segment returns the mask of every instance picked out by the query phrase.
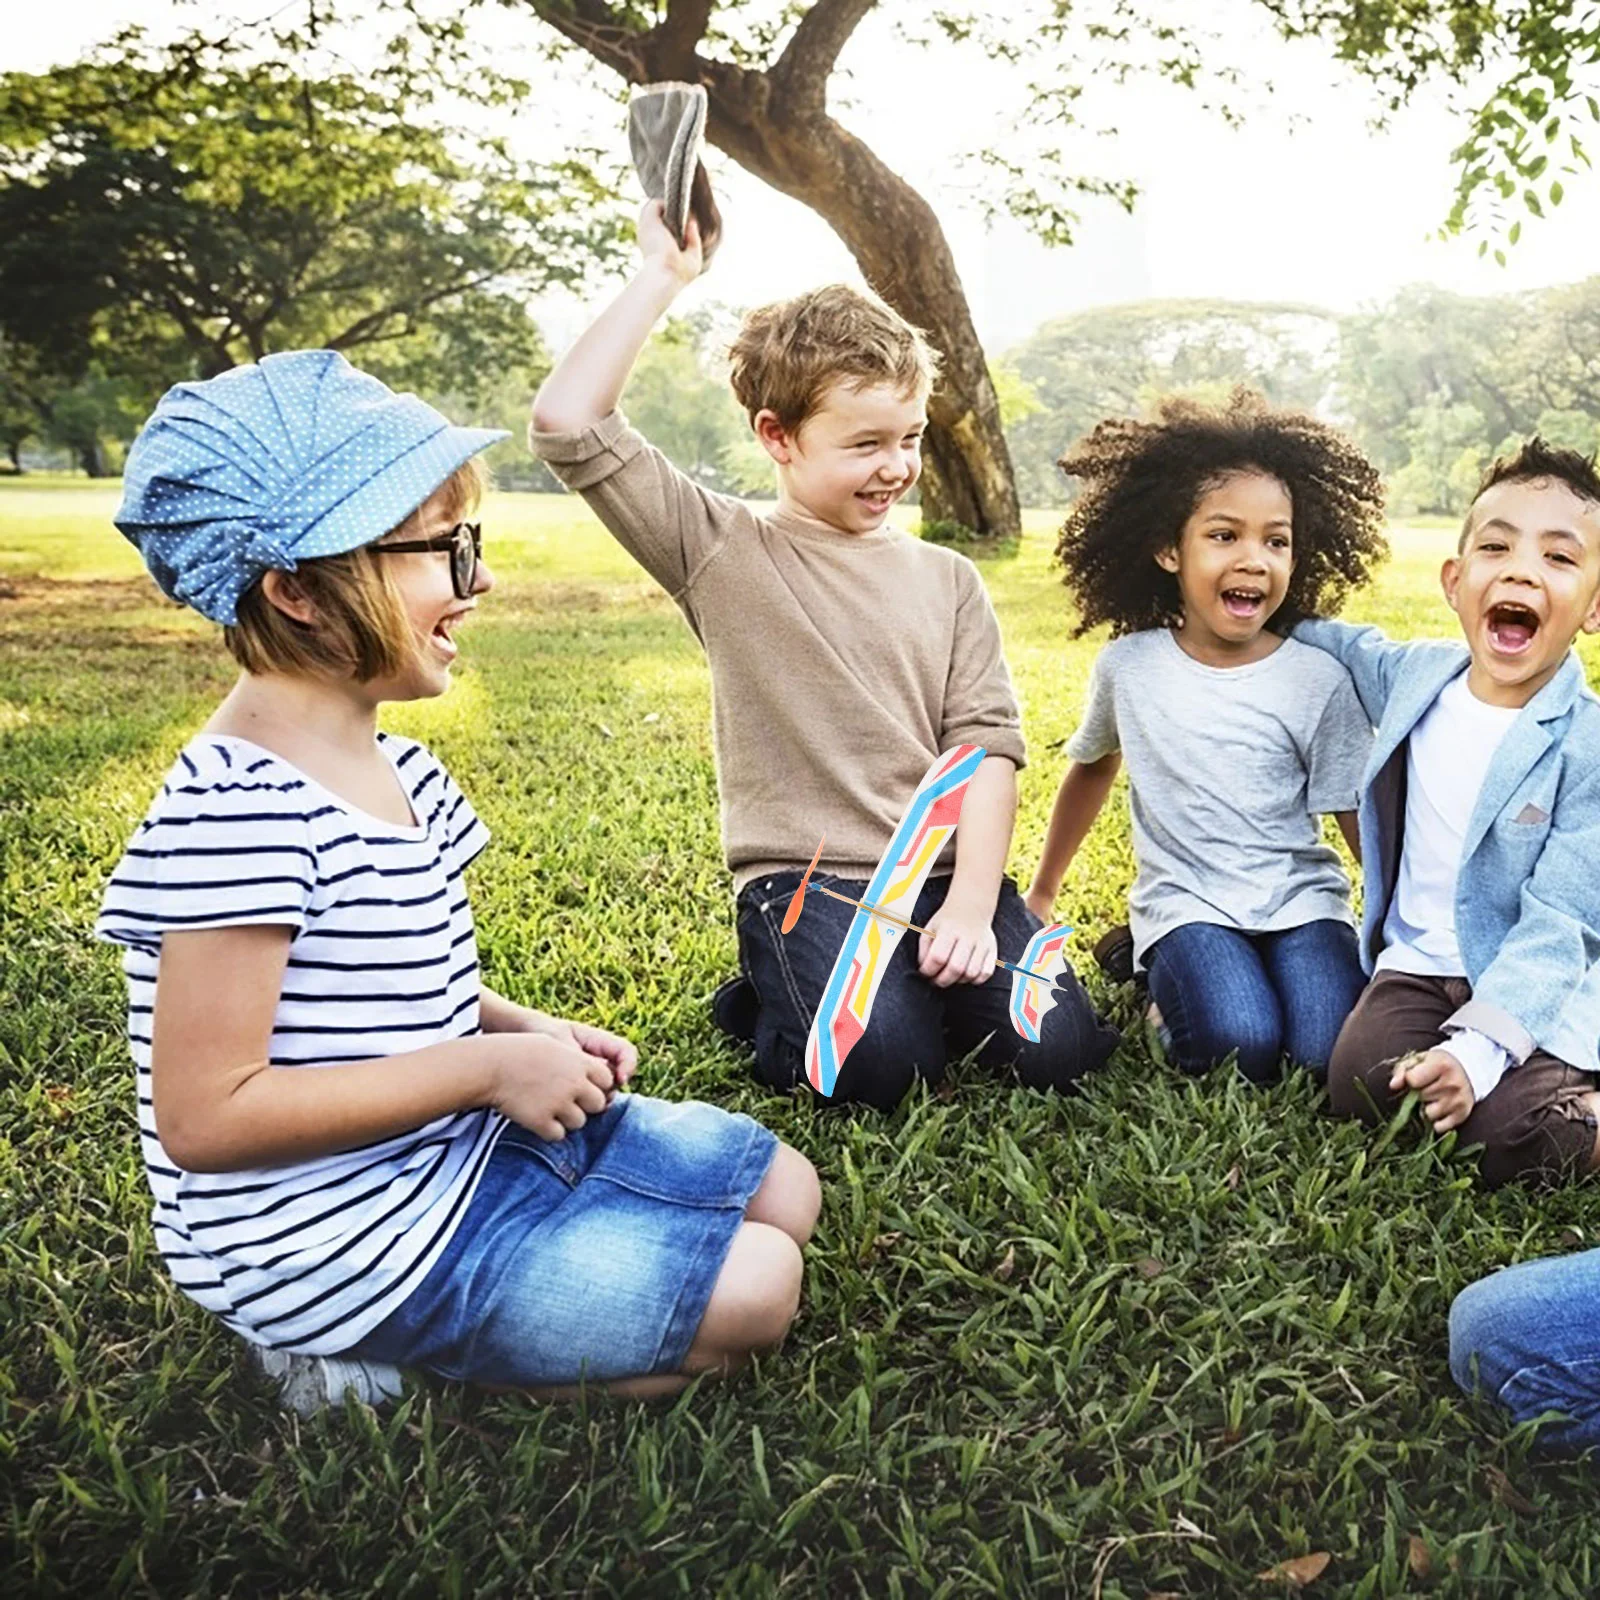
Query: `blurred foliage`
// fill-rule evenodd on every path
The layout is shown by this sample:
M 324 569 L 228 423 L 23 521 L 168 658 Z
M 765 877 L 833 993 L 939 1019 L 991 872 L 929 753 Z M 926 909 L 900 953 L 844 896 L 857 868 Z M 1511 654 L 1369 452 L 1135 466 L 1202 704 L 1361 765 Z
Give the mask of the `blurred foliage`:
M 1395 514 L 1458 513 L 1471 498 L 1483 469 L 1495 455 L 1533 432 L 1587 453 L 1600 448 L 1600 276 L 1582 282 L 1516 295 L 1470 298 L 1423 285 L 1404 288 L 1384 303 L 1343 317 L 1313 308 L 1214 301 L 1146 302 L 1085 312 L 1051 321 L 1006 353 L 999 368 L 1015 373 L 1029 388 L 1038 408 L 1010 423 L 1008 433 L 1024 504 L 1064 504 L 1070 491 L 1053 464 L 1066 447 L 1105 415 L 1141 413 L 1161 393 L 1179 392 L 1216 400 L 1238 380 L 1253 384 L 1277 404 L 1317 410 L 1346 425 L 1388 479 Z
M 335 347 L 397 386 L 454 392 L 476 405 L 515 373 L 524 392 L 547 362 L 528 299 L 553 285 L 579 286 L 621 255 L 609 180 L 591 152 L 536 166 L 511 153 L 504 140 L 464 128 L 472 113 L 530 95 L 471 58 L 463 41 L 428 33 L 396 34 L 374 69 L 353 70 L 320 45 L 316 12 L 300 28 L 267 24 L 215 36 L 197 31 L 161 47 L 127 29 L 77 62 L 40 74 L 0 75 L 0 316 L 6 393 L 32 408 L 40 437 L 63 444 L 62 393 L 92 384 L 84 399 L 104 412 L 105 384 L 136 394 L 135 412 L 173 381 L 212 374 L 280 348 Z

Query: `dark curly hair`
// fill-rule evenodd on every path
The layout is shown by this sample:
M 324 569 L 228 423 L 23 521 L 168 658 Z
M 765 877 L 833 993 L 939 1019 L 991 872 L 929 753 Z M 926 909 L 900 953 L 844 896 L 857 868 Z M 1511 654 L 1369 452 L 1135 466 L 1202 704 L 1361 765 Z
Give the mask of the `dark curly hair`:
M 1512 456 L 1497 457 L 1485 471 L 1464 520 L 1458 548 L 1463 547 L 1470 533 L 1477 500 L 1492 487 L 1503 482 L 1549 481 L 1562 483 L 1579 498 L 1590 503 L 1600 504 L 1600 475 L 1594 454 L 1585 455 L 1576 450 L 1552 445 L 1535 433 L 1522 443 Z
M 1294 565 L 1285 600 L 1268 625 L 1282 632 L 1299 616 L 1337 609 L 1349 589 L 1364 583 L 1387 552 L 1381 478 L 1353 442 L 1330 426 L 1304 413 L 1271 409 L 1262 395 L 1240 386 L 1221 408 L 1174 396 L 1158 401 L 1153 419 L 1113 418 L 1102 421 L 1059 460 L 1063 472 L 1084 482 L 1059 536 L 1056 553 L 1081 613 L 1074 637 L 1109 622 L 1114 636 L 1178 623 L 1182 613 L 1177 577 L 1156 565 L 1155 553 L 1175 544 L 1201 496 L 1235 471 L 1260 471 L 1283 483 L 1292 500 Z

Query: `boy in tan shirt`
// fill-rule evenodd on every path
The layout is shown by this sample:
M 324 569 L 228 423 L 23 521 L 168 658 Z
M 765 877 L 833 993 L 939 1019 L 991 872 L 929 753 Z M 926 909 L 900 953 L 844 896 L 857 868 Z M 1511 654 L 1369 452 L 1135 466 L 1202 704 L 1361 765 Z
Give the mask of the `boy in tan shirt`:
M 819 895 L 787 938 L 778 925 L 820 835 L 828 844 L 815 880 L 859 896 L 919 781 L 937 755 L 965 742 L 988 751 L 967 792 L 954 848 L 929 877 L 912 918 L 930 929 L 917 946 L 902 940 L 877 995 L 870 1028 L 848 1057 L 832 1098 L 892 1109 L 916 1077 L 938 1081 L 952 1052 L 1015 1068 L 1029 1085 L 1062 1088 L 1105 1059 L 1117 1042 L 1071 974 L 1036 1046 L 1015 1035 L 1008 1021 L 1009 983 L 993 981 L 997 955 L 1016 961 L 1039 924 L 1004 873 L 1025 749 L 996 619 L 977 570 L 966 558 L 891 529 L 888 511 L 916 481 L 934 359 L 917 332 L 877 299 L 837 285 L 750 314 L 733 349 L 733 387 L 778 472 L 779 506 L 769 515 L 696 485 L 628 426 L 616 408 L 631 367 L 655 324 L 703 265 L 696 231 L 680 249 L 654 202 L 640 216 L 641 268 L 547 378 L 534 403 L 531 446 L 675 600 L 709 657 L 724 853 L 734 876 L 742 977 L 718 993 L 718 1022 L 755 1045 L 758 1076 L 777 1089 L 804 1082 L 805 1037 L 854 912 Z

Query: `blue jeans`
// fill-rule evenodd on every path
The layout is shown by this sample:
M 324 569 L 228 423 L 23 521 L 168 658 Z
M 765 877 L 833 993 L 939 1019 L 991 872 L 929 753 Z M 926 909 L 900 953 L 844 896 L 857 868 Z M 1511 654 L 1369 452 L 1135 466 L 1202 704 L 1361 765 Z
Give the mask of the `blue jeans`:
M 1469 1393 L 1476 1391 L 1506 1407 L 1514 1423 L 1526 1422 L 1552 1411 L 1565 1419 L 1544 1425 L 1538 1439 L 1544 1448 L 1574 1453 L 1600 1445 L 1600 1249 L 1596 1250 L 1515 1265 L 1470 1285 L 1454 1300 L 1449 1319 L 1451 1372 L 1458 1384 Z
M 1340 920 L 1318 920 L 1284 931 L 1249 934 L 1218 925 L 1195 923 L 1179 927 L 1156 942 L 1145 955 L 1149 991 L 1171 1036 L 1171 1051 L 1177 1066 L 1186 1073 L 1201 1074 L 1236 1051 L 1239 1071 L 1254 1083 L 1275 1079 L 1283 1055 L 1324 1075 L 1336 1038 L 1365 983 L 1354 929 Z
M 949 1058 L 973 1052 L 984 1065 L 1013 1069 L 1029 1087 L 1064 1089 L 1106 1060 L 1120 1039 L 1099 1017 L 1071 969 L 1058 981 L 1064 992 L 1043 1021 L 1040 1043 L 1029 1043 L 1014 1031 L 1008 1014 L 1012 974 L 999 968 L 987 983 L 936 987 L 917 972 L 918 936 L 908 933 L 896 946 L 875 999 L 868 1027 L 845 1061 L 829 1101 L 893 1109 L 917 1078 L 937 1084 Z M 772 1088 L 788 1089 L 807 1082 L 803 1055 L 812 1020 L 856 911 L 815 890 L 818 883 L 859 899 L 867 883 L 821 874 L 813 877 L 803 915 L 788 936 L 779 926 L 803 874 L 794 870 L 754 880 L 738 896 L 737 917 L 741 969 L 757 1003 L 752 1026 L 757 1075 Z M 1041 923 L 1024 904 L 1013 881 L 1002 882 L 993 924 L 999 956 L 1016 962 Z M 946 897 L 952 878 L 942 875 L 928 879 L 909 919 L 924 926 Z

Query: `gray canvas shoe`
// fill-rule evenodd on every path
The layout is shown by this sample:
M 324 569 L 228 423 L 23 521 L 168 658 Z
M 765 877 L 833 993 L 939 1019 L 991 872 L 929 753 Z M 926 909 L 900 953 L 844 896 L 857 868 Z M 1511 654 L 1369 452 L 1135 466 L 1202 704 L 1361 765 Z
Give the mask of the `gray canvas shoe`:
M 629 104 L 629 140 L 632 157 L 646 196 L 663 202 L 667 224 L 681 246 L 685 242 L 688 217 L 693 215 L 700 229 L 704 265 L 708 265 L 721 236 L 721 219 L 701 156 L 707 112 L 707 95 L 703 85 L 667 82 L 636 87 Z
M 402 1374 L 399 1368 L 380 1363 L 347 1357 L 306 1355 L 248 1345 L 249 1358 L 261 1373 L 276 1383 L 281 1404 L 305 1419 L 328 1407 L 340 1405 L 347 1390 L 359 1400 L 375 1408 L 402 1395 Z

